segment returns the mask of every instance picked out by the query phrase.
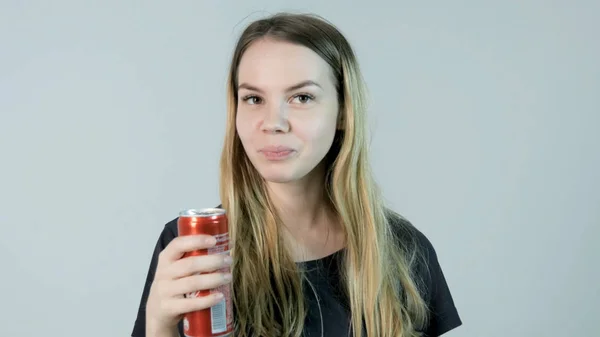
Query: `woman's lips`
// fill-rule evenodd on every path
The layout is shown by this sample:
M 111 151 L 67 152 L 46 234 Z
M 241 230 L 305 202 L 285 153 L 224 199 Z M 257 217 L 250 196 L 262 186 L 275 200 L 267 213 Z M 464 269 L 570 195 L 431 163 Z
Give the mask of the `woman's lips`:
M 271 160 L 282 160 L 287 158 L 292 155 L 295 151 L 294 149 L 288 147 L 282 146 L 268 146 L 260 149 L 259 151 L 266 159 Z

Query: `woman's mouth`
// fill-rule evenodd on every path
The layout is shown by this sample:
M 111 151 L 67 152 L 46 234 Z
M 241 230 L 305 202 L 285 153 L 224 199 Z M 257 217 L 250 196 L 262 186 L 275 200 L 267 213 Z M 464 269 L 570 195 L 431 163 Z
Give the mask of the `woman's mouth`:
M 282 146 L 269 146 L 261 149 L 258 151 L 268 160 L 275 161 L 287 159 L 289 157 L 296 151 L 291 148 Z

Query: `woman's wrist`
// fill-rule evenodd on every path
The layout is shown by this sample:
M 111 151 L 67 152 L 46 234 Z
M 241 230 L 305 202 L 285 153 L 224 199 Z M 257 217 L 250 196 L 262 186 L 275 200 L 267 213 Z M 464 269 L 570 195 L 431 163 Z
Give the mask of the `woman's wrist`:
M 165 327 L 157 326 L 156 324 L 152 324 L 152 322 L 148 322 L 147 326 L 146 327 L 146 337 L 179 337 L 179 335 L 176 328 L 170 327 Z

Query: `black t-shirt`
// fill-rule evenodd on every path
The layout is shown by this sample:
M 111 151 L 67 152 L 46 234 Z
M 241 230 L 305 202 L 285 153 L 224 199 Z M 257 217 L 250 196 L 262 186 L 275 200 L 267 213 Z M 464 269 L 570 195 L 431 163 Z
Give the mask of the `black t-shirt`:
M 339 276 L 339 264 L 343 249 L 321 259 L 297 263 L 299 267 L 306 270 L 306 275 L 312 286 L 305 286 L 304 291 L 309 308 L 303 331 L 305 337 L 330 336 L 348 336 L 350 321 L 349 303 L 342 291 Z M 424 280 L 426 292 L 422 294 L 431 312 L 428 326 L 424 330 L 424 336 L 433 337 L 439 336 L 461 325 L 462 323 L 436 255 L 436 251 L 428 239 L 419 231 L 411 227 L 417 242 L 424 254 L 425 261 L 417 266 L 417 271 Z M 131 337 L 145 337 L 145 307 L 150 288 L 154 277 L 159 253 L 177 236 L 177 218 L 166 224 L 159 238 L 152 256 L 137 315 Z M 180 336 L 184 336 L 181 321 L 178 326 Z

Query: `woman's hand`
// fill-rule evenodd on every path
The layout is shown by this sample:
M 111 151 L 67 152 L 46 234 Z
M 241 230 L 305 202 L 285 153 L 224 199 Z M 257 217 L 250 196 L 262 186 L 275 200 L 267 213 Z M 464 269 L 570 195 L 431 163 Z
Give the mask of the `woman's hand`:
M 191 236 L 179 236 L 172 240 L 159 255 L 157 267 L 154 280 L 151 286 L 146 307 L 146 330 L 147 336 L 172 336 L 177 324 L 185 313 L 210 308 L 223 300 L 223 293 L 214 293 L 210 295 L 189 298 L 185 298 L 183 294 L 212 289 L 231 281 L 231 274 L 226 274 L 214 272 L 231 264 L 231 258 L 224 254 L 214 254 L 181 258 L 186 253 L 196 250 L 210 248 L 217 243 L 211 235 L 193 235 Z

